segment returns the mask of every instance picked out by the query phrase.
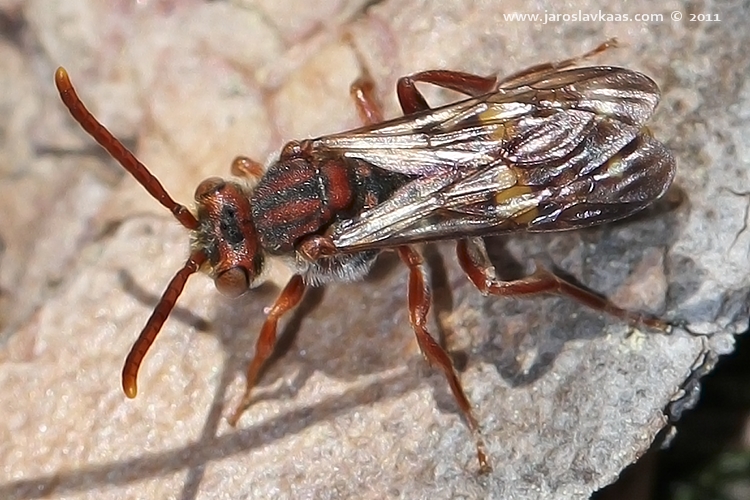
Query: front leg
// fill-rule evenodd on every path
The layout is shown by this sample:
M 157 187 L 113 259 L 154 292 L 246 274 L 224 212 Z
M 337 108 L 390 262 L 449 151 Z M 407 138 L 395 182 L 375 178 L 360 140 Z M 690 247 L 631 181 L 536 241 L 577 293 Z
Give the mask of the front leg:
M 263 175 L 265 170 L 262 164 L 245 156 L 237 156 L 233 161 L 230 168 L 231 174 L 237 177 L 244 178 L 255 183 L 259 181 Z
M 272 353 L 276 343 L 277 325 L 279 319 L 298 304 L 302 298 L 306 287 L 301 276 L 295 275 L 290 280 L 272 306 L 263 325 L 257 341 L 254 357 L 248 367 L 246 378 L 246 387 L 241 401 L 228 419 L 229 424 L 235 427 L 242 414 L 249 405 L 251 401 L 252 390 L 256 384 L 261 369 Z

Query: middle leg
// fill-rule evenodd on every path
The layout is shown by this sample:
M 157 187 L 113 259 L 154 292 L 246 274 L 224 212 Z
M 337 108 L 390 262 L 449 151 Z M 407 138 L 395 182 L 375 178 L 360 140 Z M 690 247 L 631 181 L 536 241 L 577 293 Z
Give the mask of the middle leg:
M 376 96 L 375 89 L 375 84 L 369 72 L 363 65 L 362 75 L 350 85 L 350 94 L 354 102 L 361 121 L 364 125 L 372 125 L 382 122 L 384 118 L 382 107 Z
M 408 305 L 411 323 L 415 333 L 419 347 L 428 362 L 431 366 L 436 366 L 444 372 L 454 397 L 467 422 L 470 429 L 475 438 L 478 458 L 481 472 L 485 473 L 491 470 L 486 452 L 486 448 L 480 433 L 479 425 L 472 411 L 471 404 L 466 396 L 452 363 L 446 352 L 434 339 L 426 329 L 427 317 L 431 303 L 431 295 L 430 290 L 426 282 L 422 258 L 416 250 L 407 246 L 398 247 L 399 256 L 409 269 L 408 298 Z

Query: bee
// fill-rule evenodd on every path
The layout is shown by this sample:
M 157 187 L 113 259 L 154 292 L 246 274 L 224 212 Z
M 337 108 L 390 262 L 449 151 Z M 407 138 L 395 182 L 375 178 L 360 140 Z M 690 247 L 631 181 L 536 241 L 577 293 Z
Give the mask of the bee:
M 518 296 L 545 293 L 563 295 L 628 322 L 666 331 L 670 325 L 656 317 L 629 311 L 542 268 L 522 279 L 504 282 L 496 274 L 481 237 L 522 231 L 537 232 L 573 230 L 622 219 L 642 210 L 665 193 L 675 175 L 675 158 L 645 127 L 660 99 L 659 87 L 646 75 L 629 69 L 607 66 L 580 67 L 581 62 L 615 44 L 611 40 L 580 57 L 534 66 L 504 79 L 444 70 L 424 71 L 398 79 L 396 91 L 404 116 L 386 121 L 375 98 L 373 82 L 366 74 L 352 85 L 352 97 L 365 126 L 345 132 L 288 143 L 267 168 L 249 158 L 237 157 L 230 171 L 241 180 L 206 179 L 197 186 L 193 209 L 175 202 L 149 170 L 84 107 L 63 67 L 54 76 L 62 101 L 78 123 L 190 232 L 191 250 L 186 263 L 173 277 L 125 361 L 121 383 L 128 398 L 136 397 L 138 369 L 191 275 L 201 270 L 210 275 L 220 293 L 236 298 L 261 282 L 270 259 L 281 259 L 295 272 L 268 312 L 248 368 L 244 396 L 228 420 L 234 426 L 249 405 L 260 370 L 274 350 L 278 320 L 299 303 L 307 287 L 363 279 L 380 253 L 394 249 L 409 269 L 407 300 L 410 319 L 419 347 L 429 363 L 441 369 L 474 438 L 481 472 L 491 468 L 477 420 L 448 354 L 426 329 L 431 297 L 422 257 L 414 244 L 455 239 L 457 258 L 468 279 L 485 295 Z M 415 84 L 430 84 L 464 94 L 464 100 L 432 108 Z

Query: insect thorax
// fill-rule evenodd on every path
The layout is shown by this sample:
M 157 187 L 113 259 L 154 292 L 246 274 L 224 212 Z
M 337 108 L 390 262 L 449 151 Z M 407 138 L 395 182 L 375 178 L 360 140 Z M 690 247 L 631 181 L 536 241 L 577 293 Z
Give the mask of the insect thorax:
M 339 157 L 310 160 L 302 157 L 281 160 L 271 165 L 252 193 L 251 202 L 253 217 L 261 245 L 271 255 L 281 255 L 293 253 L 298 243 L 306 236 L 325 233 L 332 224 L 350 218 L 384 201 L 400 186 L 410 179 L 406 176 L 386 171 L 359 160 Z

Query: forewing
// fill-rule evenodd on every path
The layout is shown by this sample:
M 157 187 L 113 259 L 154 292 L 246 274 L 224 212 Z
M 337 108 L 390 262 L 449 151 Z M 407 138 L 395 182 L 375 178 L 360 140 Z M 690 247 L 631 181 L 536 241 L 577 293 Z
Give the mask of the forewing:
M 581 228 L 626 217 L 642 209 L 662 195 L 671 183 L 675 172 L 675 160 L 664 145 L 653 138 L 644 128 L 631 142 L 607 159 L 600 167 L 559 183 L 542 186 L 530 184 L 529 178 L 539 178 L 532 171 L 501 161 L 473 171 L 453 170 L 444 175 L 419 177 L 405 185 L 386 202 L 352 219 L 346 220 L 334 226 L 332 237 L 335 245 L 344 252 L 428 241 L 505 233 L 523 229 L 530 231 L 555 231 Z M 542 170 L 565 168 L 571 159 L 551 160 L 535 167 Z
M 453 218 L 461 218 L 463 207 L 478 206 L 492 200 L 495 194 L 512 188 L 518 181 L 514 172 L 506 163 L 498 161 L 483 169 L 453 169 L 440 175 L 418 177 L 400 188 L 388 200 L 357 216 L 334 225 L 332 237 L 336 247 L 345 251 L 356 249 L 389 246 L 404 242 L 447 237 L 436 218 L 444 219 L 446 214 L 451 213 Z
M 600 168 L 555 189 L 548 198 L 540 204 L 537 215 L 529 224 L 527 230 L 535 232 L 576 229 L 625 218 L 644 208 L 664 194 L 674 179 L 676 164 L 674 157 L 665 145 L 653 138 L 648 130 L 644 131 L 604 163 Z
M 632 140 L 651 115 L 659 99 L 659 91 L 655 83 L 643 74 L 622 68 L 608 67 L 587 67 L 533 74 L 512 83 L 512 87 L 503 86 L 492 93 L 361 129 L 320 138 L 313 141 L 314 152 L 324 155 L 330 153 L 363 160 L 384 169 L 413 176 L 443 175 L 452 170 L 482 168 L 499 160 L 525 167 L 568 157 L 575 152 L 580 160 L 576 165 L 583 172 L 594 169 Z M 545 184 L 560 172 L 551 170 L 535 180 L 540 185 Z

